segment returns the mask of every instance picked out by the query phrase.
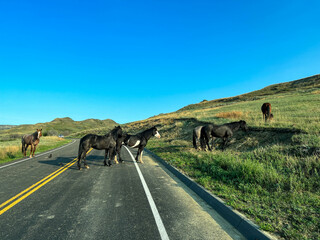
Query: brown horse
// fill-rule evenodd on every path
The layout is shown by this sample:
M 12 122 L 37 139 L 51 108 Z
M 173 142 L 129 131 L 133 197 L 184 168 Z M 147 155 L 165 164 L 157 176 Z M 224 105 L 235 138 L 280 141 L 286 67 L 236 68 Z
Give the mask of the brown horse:
M 28 135 L 24 135 L 22 138 L 22 152 L 24 155 L 25 158 L 28 146 L 31 145 L 30 156 L 30 158 L 34 157 L 34 155 L 36 148 L 40 141 L 40 137 L 42 136 L 42 129 L 37 129 L 37 131 L 32 134 Z
M 273 114 L 271 112 L 271 104 L 269 103 L 263 103 L 262 108 L 261 106 L 262 115 L 263 113 L 263 118 L 265 121 L 266 122 L 268 120 L 272 120 L 273 118 Z

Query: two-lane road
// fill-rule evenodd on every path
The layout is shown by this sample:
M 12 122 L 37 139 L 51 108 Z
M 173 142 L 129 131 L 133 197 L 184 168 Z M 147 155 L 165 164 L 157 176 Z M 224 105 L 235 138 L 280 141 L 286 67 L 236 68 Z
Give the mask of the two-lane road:
M 78 146 L 78 140 L 74 143 L 54 152 L 41 155 L 29 160 L 8 166 L 4 165 L 0 166 L 0 239 L 140 239 L 242 239 L 244 238 L 197 196 L 147 154 L 144 154 L 144 164 L 135 164 L 127 150 L 123 147 L 121 152 L 124 163 L 107 167 L 103 166 L 103 151 L 92 150 L 86 159 L 91 169 L 77 170 L 75 162 Z

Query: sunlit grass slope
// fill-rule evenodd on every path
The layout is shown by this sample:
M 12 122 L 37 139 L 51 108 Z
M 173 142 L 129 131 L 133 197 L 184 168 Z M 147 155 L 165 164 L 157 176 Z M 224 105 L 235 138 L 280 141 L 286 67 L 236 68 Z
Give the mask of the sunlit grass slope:
M 157 124 L 162 137 L 160 140 L 152 139 L 146 147 L 202 185 L 208 190 L 222 198 L 229 205 L 243 213 L 263 229 L 272 233 L 282 239 L 320 239 L 320 135 L 320 79 L 317 75 L 312 77 L 296 81 L 268 87 L 261 90 L 233 98 L 209 101 L 191 105 L 172 113 L 159 115 L 145 120 L 131 123 L 124 125 L 125 130 L 132 132 L 137 132 Z M 221 151 L 220 142 L 216 141 L 216 149 L 212 152 L 204 152 L 193 149 L 192 144 L 192 129 L 207 122 L 221 124 L 245 119 L 249 127 L 249 132 L 236 132 L 230 144 L 225 151 Z M 271 103 L 274 120 L 267 123 L 263 122 L 260 107 L 265 102 Z

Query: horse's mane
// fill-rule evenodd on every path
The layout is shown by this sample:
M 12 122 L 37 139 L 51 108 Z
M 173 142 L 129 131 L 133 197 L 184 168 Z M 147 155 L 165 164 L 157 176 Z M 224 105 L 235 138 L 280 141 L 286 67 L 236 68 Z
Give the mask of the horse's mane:
M 113 138 L 116 139 L 121 135 L 122 135 L 122 130 L 120 126 L 115 127 L 112 131 L 111 129 L 111 132 L 107 135 L 112 135 Z M 121 131 L 121 134 L 119 134 L 119 131 Z
M 32 134 L 31 134 L 35 140 L 38 139 L 38 131 L 36 131 Z
M 244 122 L 246 121 L 241 120 L 240 121 L 228 123 L 224 124 L 224 125 L 229 127 L 232 131 L 239 129 L 239 126 L 240 128 L 242 122 L 246 123 Z

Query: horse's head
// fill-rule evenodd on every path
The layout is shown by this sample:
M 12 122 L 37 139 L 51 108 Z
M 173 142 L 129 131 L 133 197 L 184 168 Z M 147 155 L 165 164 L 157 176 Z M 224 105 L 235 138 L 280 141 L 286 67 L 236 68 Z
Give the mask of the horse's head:
M 248 127 L 245 121 L 243 120 L 241 120 L 240 123 L 240 127 L 243 131 L 247 132 L 248 131 Z
M 158 138 L 160 138 L 161 137 L 156 127 L 155 126 L 151 129 L 153 130 L 152 135 Z
M 112 131 L 117 138 L 121 138 L 123 136 L 123 132 L 121 127 L 120 126 L 116 126 Z
M 38 140 L 42 135 L 42 129 L 37 129 L 38 135 Z
M 273 116 L 272 112 L 269 116 L 269 120 L 272 120 L 274 116 Z

